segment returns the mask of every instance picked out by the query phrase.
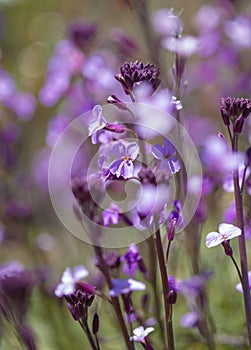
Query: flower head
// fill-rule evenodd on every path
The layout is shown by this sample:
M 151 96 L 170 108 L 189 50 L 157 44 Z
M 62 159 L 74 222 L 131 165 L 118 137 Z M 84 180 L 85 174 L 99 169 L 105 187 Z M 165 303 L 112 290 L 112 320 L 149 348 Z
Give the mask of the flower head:
M 223 223 L 219 225 L 219 232 L 210 232 L 206 237 L 206 247 L 211 248 L 221 244 L 224 242 L 241 235 L 242 233 L 241 229 L 231 224 Z
M 129 339 L 132 341 L 144 342 L 144 341 L 148 334 L 154 331 L 154 329 L 153 327 L 149 327 L 145 329 L 143 328 L 145 327 L 141 326 L 133 330 L 133 334 L 135 334 Z
M 120 259 L 120 261 L 124 261 L 123 272 L 124 274 L 128 274 L 132 277 L 134 277 L 136 272 L 138 268 L 138 264 L 139 262 L 142 258 L 138 251 L 138 249 L 136 245 L 135 244 L 131 244 L 128 248 L 125 255 L 123 255 Z
M 232 98 L 228 97 L 226 98 L 222 98 L 220 102 L 221 108 L 221 114 L 224 124 L 229 126 L 231 121 L 233 125 L 233 129 L 234 133 L 240 134 L 242 130 L 245 117 L 246 118 L 247 118 L 251 111 L 251 103 L 249 99 L 241 98 Z
M 154 91 L 157 89 L 160 83 L 159 76 L 159 69 L 154 65 L 149 63 L 145 65 L 139 61 L 135 61 L 134 63 L 130 62 L 131 63 L 125 62 L 120 68 L 120 73 L 115 75 L 115 77 L 122 85 L 126 94 L 130 94 L 133 89 L 135 85 L 138 85 L 143 82 L 148 82 L 151 86 Z
M 176 150 L 172 143 L 167 139 L 165 139 L 164 142 L 164 146 L 158 145 L 160 144 L 155 144 L 152 148 L 152 153 L 154 157 L 160 160 L 160 168 L 161 170 L 166 169 L 170 169 L 171 173 L 175 173 L 179 171 L 180 169 L 180 163 L 176 156 L 175 157 Z
M 125 179 L 127 179 L 133 177 L 134 173 L 134 169 L 133 162 L 137 157 L 139 152 L 139 146 L 134 142 L 130 143 L 126 145 L 121 141 L 116 141 L 118 142 L 114 142 L 112 148 L 112 152 L 117 159 L 113 161 L 109 167 L 107 177 L 111 174 L 116 176 L 117 178 L 121 177 Z
M 88 274 L 88 272 L 84 266 L 80 265 L 79 265 L 71 269 L 68 266 L 65 270 L 62 276 L 61 282 L 58 284 L 54 292 L 57 297 L 67 296 L 72 294 L 74 293 L 76 289 L 76 285 L 80 282 L 81 279 L 85 278 Z

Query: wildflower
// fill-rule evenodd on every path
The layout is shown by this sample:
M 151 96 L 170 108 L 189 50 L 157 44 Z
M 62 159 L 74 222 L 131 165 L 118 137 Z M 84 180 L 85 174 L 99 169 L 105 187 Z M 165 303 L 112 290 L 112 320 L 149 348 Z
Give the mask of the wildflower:
M 154 92 L 157 89 L 160 83 L 159 76 L 159 69 L 154 65 L 149 63 L 145 65 L 139 61 L 135 61 L 134 63 L 130 62 L 131 63 L 125 62 L 120 68 L 120 73 L 115 75 L 115 77 L 121 84 L 126 94 L 130 94 L 133 89 L 135 85 L 138 85 L 143 82 L 148 82 L 151 86 Z
M 94 118 L 90 123 L 89 127 L 88 134 L 92 139 L 92 143 L 95 144 L 97 143 L 97 139 L 99 131 L 103 129 L 104 129 L 107 124 L 107 122 L 103 116 L 102 113 L 102 108 L 100 105 L 96 105 L 93 109 L 92 111 Z
M 224 242 L 241 235 L 242 233 L 241 229 L 231 224 L 223 223 L 219 225 L 219 232 L 210 232 L 206 237 L 206 247 L 211 248 L 221 244 Z
M 113 203 L 111 203 L 109 208 L 103 211 L 102 213 L 102 217 L 104 225 L 105 226 L 109 226 L 110 222 L 111 223 L 115 225 L 118 224 L 118 223 L 120 219 L 120 208 L 117 204 Z
M 152 153 L 154 157 L 160 160 L 160 168 L 161 170 L 166 169 L 170 169 L 171 173 L 175 173 L 179 171 L 180 169 L 180 164 L 179 160 L 175 157 L 176 150 L 172 143 L 167 139 L 164 139 L 164 146 L 163 146 L 156 144 L 152 147 Z
M 60 297 L 70 295 L 76 290 L 76 286 L 79 282 L 81 279 L 85 278 L 88 274 L 88 272 L 84 266 L 80 265 L 79 265 L 71 269 L 68 266 L 65 270 L 62 276 L 61 282 L 58 284 L 54 292 L 57 297 Z
M 199 42 L 197 38 L 193 36 L 183 36 L 185 37 L 178 38 L 170 37 L 163 39 L 162 44 L 164 48 L 168 50 L 176 53 L 180 55 L 185 57 L 190 56 L 196 52 L 199 48 Z
M 73 318 L 77 321 L 84 318 L 87 318 L 88 313 L 88 309 L 91 305 L 94 299 L 95 295 L 94 293 L 82 290 L 78 287 L 73 293 L 69 295 L 65 295 L 65 300 L 66 298 L 68 308 L 71 313 Z
M 124 261 L 123 272 L 124 274 L 128 274 L 132 277 L 134 277 L 136 272 L 139 267 L 139 261 L 143 259 L 142 258 L 138 251 L 138 249 L 136 245 L 135 244 L 131 244 L 128 248 L 126 254 L 122 256 L 121 255 L 120 261 Z
M 114 142 L 112 148 L 112 152 L 117 159 L 113 161 L 109 167 L 108 172 L 108 177 L 110 173 L 111 174 L 114 175 L 118 178 L 121 177 L 125 179 L 127 179 L 133 177 L 134 173 L 134 169 L 133 162 L 137 157 L 139 152 L 139 146 L 134 142 L 130 143 L 126 145 L 122 142 L 120 141 L 116 141 L 118 142 Z
M 223 188 L 226 192 L 234 192 L 234 185 L 233 174 L 226 174 L 228 175 L 224 176 L 222 180 Z M 244 181 L 249 177 L 250 173 L 251 172 L 249 168 L 246 168 L 243 164 L 239 166 L 239 172 L 238 170 L 239 178 L 239 186 L 241 187 L 244 175 L 245 175 L 245 177 Z
M 148 334 L 154 331 L 154 329 L 153 327 L 149 327 L 145 329 L 143 328 L 145 327 L 141 326 L 133 330 L 133 334 L 135 334 L 129 339 L 132 341 L 144 342 Z
M 141 282 L 131 279 L 127 279 L 123 280 L 119 279 L 113 279 L 112 284 L 112 288 L 110 291 L 110 296 L 115 297 L 116 297 L 122 294 L 127 294 L 133 291 L 140 291 L 145 289 L 145 284 Z
M 71 24 L 69 28 L 69 35 L 72 43 L 74 43 L 77 47 L 81 49 L 85 49 L 86 44 L 95 36 L 97 29 L 95 25 L 96 24 L 80 21 L 82 22 L 76 22 Z

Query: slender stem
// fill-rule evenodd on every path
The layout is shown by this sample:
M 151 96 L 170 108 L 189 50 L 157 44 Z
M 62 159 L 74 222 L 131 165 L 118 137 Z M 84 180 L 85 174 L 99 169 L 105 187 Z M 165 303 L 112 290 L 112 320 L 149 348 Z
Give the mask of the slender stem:
M 166 266 L 168 263 L 169 255 L 170 251 L 171 243 L 173 241 L 169 240 L 168 243 L 166 255 Z
M 85 318 L 82 318 L 79 322 L 79 323 L 86 334 L 90 344 L 93 350 L 98 350 L 96 346 L 95 342 L 90 331 L 88 324 Z
M 166 341 L 163 324 L 161 316 L 161 311 L 160 300 L 158 292 L 157 279 L 157 273 L 156 266 L 157 268 L 156 260 L 155 245 L 155 240 L 153 235 L 151 235 L 148 241 L 149 243 L 149 256 L 151 256 L 153 260 L 151 260 L 150 269 L 150 279 L 153 290 L 155 303 L 156 311 L 156 316 L 160 327 L 161 337 L 163 340 L 164 344 L 164 348 L 166 348 Z
M 245 166 L 245 168 L 243 174 L 241 186 L 240 191 L 241 197 L 243 194 L 244 189 L 246 174 L 248 166 Z
M 237 271 L 238 275 L 240 279 L 241 284 L 243 285 L 243 283 L 241 273 L 237 263 L 234 257 L 232 256 L 230 256 Z
M 100 350 L 100 346 L 99 341 L 97 335 L 98 334 L 95 334 L 95 338 L 97 347 L 97 350 Z
M 113 307 L 115 311 L 120 327 L 122 331 L 125 342 L 128 349 L 129 350 L 133 350 L 132 344 L 129 338 L 129 337 L 127 329 L 122 313 L 119 301 L 117 297 L 112 297 L 111 299 Z M 102 248 L 98 246 L 94 246 L 94 248 L 99 260 L 100 269 L 101 269 L 105 277 L 107 284 L 110 290 L 112 287 L 112 280 L 108 269 L 103 257 Z
M 242 230 L 242 234 L 238 238 L 239 250 L 241 269 L 242 277 L 243 293 L 244 301 L 246 316 L 248 336 L 250 349 L 251 349 L 251 302 L 249 285 L 247 257 L 245 237 L 244 228 L 243 201 L 240 189 L 239 182 L 239 173 L 238 169 L 235 169 L 233 174 L 234 188 L 235 203 L 236 207 L 236 212 L 237 226 Z M 238 136 L 234 135 L 232 146 L 232 152 L 238 152 Z
M 168 344 L 168 350 L 175 350 L 173 333 L 172 320 L 172 306 L 168 303 L 167 298 L 169 290 L 168 283 L 168 279 L 165 262 L 165 258 L 164 256 L 162 244 L 161 237 L 159 229 L 157 229 L 155 234 L 156 238 L 155 243 L 156 241 L 156 247 L 159 264 L 160 271 L 163 288 L 164 307 L 165 309 L 166 328 L 166 332 Z

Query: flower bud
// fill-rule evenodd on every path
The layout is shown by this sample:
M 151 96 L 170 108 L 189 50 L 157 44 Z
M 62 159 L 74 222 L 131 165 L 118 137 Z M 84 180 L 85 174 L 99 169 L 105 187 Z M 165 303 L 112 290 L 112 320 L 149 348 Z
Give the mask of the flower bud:
M 95 313 L 93 317 L 92 330 L 92 331 L 94 335 L 98 333 L 99 329 L 99 317 L 97 313 Z

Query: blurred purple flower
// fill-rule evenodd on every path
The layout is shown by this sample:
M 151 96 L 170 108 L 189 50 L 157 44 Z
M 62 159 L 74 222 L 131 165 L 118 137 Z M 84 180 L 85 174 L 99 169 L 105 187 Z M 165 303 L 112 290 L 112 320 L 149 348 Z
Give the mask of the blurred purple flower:
M 222 181 L 223 187 L 223 189 L 227 192 L 234 192 L 234 184 L 233 175 L 232 173 L 223 177 Z M 239 168 L 239 185 L 241 186 L 243 179 L 245 168 L 245 166 L 244 165 L 240 165 Z M 247 179 L 251 173 L 250 168 L 247 168 L 246 170 L 245 179 Z
M 141 259 L 142 261 L 142 258 L 138 251 L 138 249 L 136 245 L 135 244 L 131 244 L 128 248 L 125 254 L 120 257 L 120 261 L 123 262 L 124 262 L 123 268 L 122 270 L 124 274 L 127 274 L 131 276 L 129 277 L 134 277 L 138 268 L 139 268 L 138 264 Z
M 27 121 L 31 119 L 33 115 L 37 105 L 35 97 L 32 94 L 26 93 L 15 92 L 10 98 L 6 104 L 7 106 L 15 112 L 17 116 L 20 120 Z
M 111 174 L 115 175 L 117 178 L 121 177 L 125 179 L 126 179 L 130 178 L 134 176 L 134 170 L 133 161 L 137 158 L 139 151 L 139 146 L 134 142 L 127 144 L 126 144 L 121 141 L 118 141 L 113 143 L 112 148 L 112 152 L 117 159 L 112 162 L 108 169 L 108 172 L 107 177 Z
M 162 40 L 162 46 L 166 49 L 170 51 L 186 57 L 190 56 L 196 52 L 200 49 L 199 41 L 197 37 L 191 36 L 184 36 L 180 38 L 169 37 Z
M 94 23 L 90 23 L 83 21 L 80 21 L 70 24 L 69 29 L 69 36 L 71 40 L 71 42 L 75 44 L 80 49 L 84 50 L 86 45 L 95 35 L 97 31 L 97 27 Z
M 88 274 L 88 272 L 84 266 L 80 265 L 79 265 L 71 269 L 68 266 L 65 270 L 62 276 L 61 282 L 59 283 L 55 289 L 54 294 L 58 297 L 60 297 L 70 295 L 76 290 L 76 284 L 80 282 L 81 279 L 85 278 Z
M 58 138 L 69 123 L 69 119 L 66 117 L 62 115 L 57 115 L 52 119 L 50 120 L 47 127 L 48 129 L 46 137 L 46 141 L 47 143 L 50 147 L 54 147 L 55 144 Z
M 236 219 L 236 207 L 235 202 L 231 202 L 229 206 L 224 212 L 223 216 L 223 220 L 225 223 L 229 223 L 229 224 L 233 223 Z
M 0 266 L 0 304 L 4 311 L 4 313 L 7 318 L 12 317 L 17 318 L 17 322 L 22 322 L 25 317 L 31 292 L 34 285 L 34 280 L 30 272 L 24 268 L 24 266 L 18 262 L 12 261 Z
M 102 217 L 104 226 L 109 226 L 110 222 L 111 223 L 115 225 L 119 223 L 120 217 L 120 208 L 117 204 L 112 202 L 110 205 L 110 207 L 106 209 L 102 212 Z
M 193 311 L 189 312 L 184 315 L 183 316 L 180 321 L 180 325 L 185 328 L 193 328 L 197 326 L 199 319 L 199 315 L 197 311 Z
M 161 36 L 166 37 L 177 37 L 182 33 L 183 27 L 181 21 L 180 16 L 176 14 L 173 10 L 164 8 L 157 11 L 153 16 L 152 22 L 156 30 Z
M 176 151 L 176 150 L 172 143 L 167 139 L 165 137 L 164 142 L 164 146 L 158 145 L 160 144 L 155 144 L 152 148 L 152 153 L 154 157 L 160 160 L 160 168 L 161 170 L 166 169 L 170 170 L 173 174 L 179 171 L 180 169 L 180 163 L 176 156 L 175 157 Z
M 240 228 L 233 225 L 231 224 L 223 223 L 219 225 L 219 232 L 215 232 L 215 231 L 208 233 L 206 237 L 206 247 L 211 248 L 221 244 L 224 242 L 241 235 L 242 233 L 241 229 Z
M 88 135 L 91 136 L 92 142 L 94 144 L 98 143 L 97 142 L 99 131 L 105 128 L 107 124 L 107 122 L 103 116 L 102 113 L 102 107 L 99 105 L 97 105 L 93 108 L 92 113 L 95 119 L 92 119 L 89 126 Z
M 112 282 L 112 288 L 110 291 L 110 296 L 115 297 L 116 297 L 122 294 L 127 294 L 133 291 L 140 291 L 145 290 L 145 284 L 141 282 L 133 280 L 134 279 L 127 279 L 123 280 L 119 279 L 113 279 Z

